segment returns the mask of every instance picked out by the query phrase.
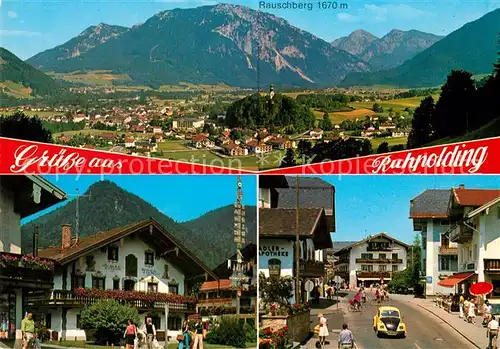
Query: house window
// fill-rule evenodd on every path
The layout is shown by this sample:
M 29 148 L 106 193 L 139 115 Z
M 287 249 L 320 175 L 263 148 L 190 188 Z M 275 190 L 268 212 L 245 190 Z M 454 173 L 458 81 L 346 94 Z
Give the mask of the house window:
M 399 259 L 398 258 L 398 254 L 397 253 L 393 253 L 392 255 L 392 259 L 395 260 Z
M 101 277 L 92 277 L 92 288 L 97 289 L 105 290 L 105 278 Z
M 427 241 L 427 232 L 422 232 L 421 241 L 422 239 L 422 249 L 426 249 Z
M 361 259 L 373 259 L 373 254 L 369 253 L 362 253 L 361 255 Z
M 281 273 L 281 261 L 278 259 L 270 259 L 268 262 L 269 275 L 273 277 L 279 277 Z
M 124 291 L 133 291 L 135 287 L 135 281 L 133 280 L 125 280 L 124 283 Z
M 362 271 L 366 271 L 370 272 L 373 271 L 373 265 L 362 265 L 361 268 Z
M 386 258 L 386 254 L 379 254 L 379 259 L 385 260 Z
M 119 290 L 120 288 L 120 280 L 118 279 L 113 279 L 113 289 L 115 290 Z
M 45 326 L 48 330 L 49 329 L 52 327 L 51 324 L 51 313 L 47 313 L 49 314 L 45 314 Z
M 170 284 L 168 285 L 169 293 L 174 294 L 178 294 L 178 285 L 174 285 Z
M 157 316 L 151 316 L 152 323 L 155 327 L 155 328 L 157 331 L 161 329 L 161 318 Z
M 125 275 L 129 277 L 137 277 L 138 275 L 138 268 L 137 257 L 134 256 L 136 255 L 130 254 L 126 256 L 125 261 Z
M 492 297 L 496 298 L 500 298 L 500 280 L 492 280 L 491 282 L 493 286 L 493 290 L 491 294 Z
M 385 265 L 379 265 L 379 271 L 386 271 L 387 270 L 387 266 Z
M 72 278 L 72 289 L 81 288 L 85 288 L 85 276 L 83 275 L 74 275 Z
M 108 246 L 108 260 L 111 261 L 118 261 L 118 247 L 114 246 Z
M 181 318 L 175 317 L 169 317 L 168 320 L 168 330 L 180 330 L 181 328 L 182 323 Z
M 438 268 L 439 266 L 439 271 L 458 271 L 458 256 L 454 255 L 439 255 L 439 263 Z
M 154 252 L 150 251 L 146 251 L 145 254 L 145 264 L 153 266 L 154 264 Z
M 78 314 L 76 316 L 76 325 L 77 329 L 81 329 L 82 327 L 81 320 L 81 316 L 82 315 Z
M 147 288 L 148 286 L 148 292 L 157 293 L 158 291 L 158 284 L 156 283 L 148 283 Z
M 441 234 L 441 246 L 444 247 L 449 247 L 449 236 L 446 234 Z
M 393 265 L 392 268 L 392 272 L 398 272 L 398 265 Z

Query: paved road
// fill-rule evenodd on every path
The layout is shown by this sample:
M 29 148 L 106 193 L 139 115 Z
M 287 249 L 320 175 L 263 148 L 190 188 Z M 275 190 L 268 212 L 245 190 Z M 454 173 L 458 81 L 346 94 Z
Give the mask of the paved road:
M 357 312 L 345 313 L 343 319 L 349 326 L 353 333 L 359 349 L 445 349 L 464 349 L 475 348 L 471 343 L 466 340 L 448 325 L 436 317 L 421 309 L 399 302 L 393 300 L 390 304 L 399 308 L 403 316 L 408 329 L 407 337 L 403 339 L 389 338 L 377 338 L 373 330 L 373 317 L 376 311 L 376 307 L 370 305 L 361 312 Z

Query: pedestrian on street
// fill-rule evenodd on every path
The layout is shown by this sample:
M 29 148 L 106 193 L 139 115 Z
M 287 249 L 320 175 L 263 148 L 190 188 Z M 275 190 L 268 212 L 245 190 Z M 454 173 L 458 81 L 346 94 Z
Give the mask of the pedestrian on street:
M 135 344 L 135 340 L 137 336 L 137 329 L 135 325 L 133 324 L 132 320 L 128 320 L 128 325 L 126 329 L 124 335 L 125 340 L 126 338 L 126 349 L 134 349 Z
M 472 302 L 472 298 L 469 303 L 468 314 L 468 322 L 473 323 L 475 323 L 475 319 L 476 315 L 475 310 L 475 304 Z
M 27 349 L 29 342 L 34 340 L 35 330 L 35 325 L 34 321 L 32 317 L 32 313 L 28 313 L 24 319 L 22 320 L 21 325 L 22 341 L 23 339 L 22 349 Z
M 321 346 L 325 345 L 326 341 L 326 337 L 330 336 L 329 335 L 327 323 L 327 319 L 325 318 L 323 314 L 319 313 L 321 314 L 318 314 L 320 330 L 319 331 L 319 336 L 320 344 Z
M 498 322 L 494 316 L 493 315 L 487 326 L 487 337 L 489 341 L 488 349 L 495 349 L 497 348 L 498 334 L 499 323 Z
M 492 307 L 488 300 L 486 300 L 484 304 L 484 315 L 483 324 L 486 325 L 489 323 L 492 317 Z
M 204 327 L 201 319 L 200 319 L 197 324 L 195 328 L 195 336 L 194 340 L 193 349 L 203 349 L 204 331 Z
M 354 341 L 352 332 L 348 329 L 348 325 L 344 323 L 342 326 L 342 329 L 339 334 L 338 347 L 338 349 L 352 349 L 354 344 Z
M 156 338 L 156 330 L 151 318 L 147 318 L 144 327 L 143 332 L 147 333 L 146 334 L 146 338 L 147 348 L 149 349 L 153 349 L 153 342 Z
M 460 313 L 459 317 L 462 318 L 464 318 L 464 305 L 465 299 L 463 295 L 464 294 L 460 294 L 459 303 L 459 309 Z
M 190 348 L 189 343 L 189 338 L 190 340 L 189 333 L 189 328 L 188 321 L 189 320 L 185 319 L 182 326 L 182 340 L 179 341 L 178 349 L 188 349 Z

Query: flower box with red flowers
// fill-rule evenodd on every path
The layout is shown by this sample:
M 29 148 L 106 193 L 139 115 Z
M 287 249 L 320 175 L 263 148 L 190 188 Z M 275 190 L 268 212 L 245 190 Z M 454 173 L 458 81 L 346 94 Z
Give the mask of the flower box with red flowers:
M 281 328 L 273 331 L 270 327 L 263 329 L 259 332 L 259 348 L 266 349 L 283 349 L 290 348 L 291 344 L 288 326 L 285 326 Z

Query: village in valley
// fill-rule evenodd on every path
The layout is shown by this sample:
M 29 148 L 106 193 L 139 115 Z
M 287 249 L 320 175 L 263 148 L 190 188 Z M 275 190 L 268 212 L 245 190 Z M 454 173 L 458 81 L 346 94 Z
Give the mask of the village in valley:
M 85 192 L 76 194 L 62 189 L 54 179 L 36 175 L 0 176 L 2 211 L 0 230 L 0 347 L 19 348 L 26 330 L 21 324 L 28 314 L 34 319 L 36 336 L 43 345 L 51 343 L 60 347 L 99 348 L 124 345 L 122 338 L 128 320 L 132 320 L 138 330 L 138 348 L 149 344 L 145 330 L 148 317 L 155 328 L 154 337 L 162 347 L 177 346 L 179 334 L 186 343 L 195 339 L 198 325 L 204 327 L 204 348 L 237 348 L 256 347 L 256 222 L 255 199 L 248 195 L 256 190 L 250 187 L 252 180 L 231 176 L 221 180 L 231 187 L 218 189 L 229 195 L 225 200 L 228 205 L 209 212 L 197 218 L 181 223 L 158 211 L 152 204 L 129 192 L 136 190 L 107 180 L 93 182 Z M 68 188 L 79 184 L 73 177 L 62 183 Z M 204 242 L 208 234 L 215 234 L 210 243 Z M 161 204 L 161 199 L 154 197 L 154 204 Z M 211 178 L 206 176 L 205 185 L 209 186 Z M 201 252 L 210 245 L 211 253 Z M 196 188 L 196 193 L 203 192 L 203 188 Z M 223 332 L 231 331 L 231 337 Z
M 153 157 L 201 163 L 217 166 L 243 167 L 249 169 L 262 169 L 279 167 L 288 149 L 292 149 L 300 161 L 300 152 L 297 148 L 313 147 L 317 143 L 326 143 L 340 139 L 368 139 L 376 149 L 385 141 L 395 150 L 405 145 L 409 134 L 412 108 L 418 106 L 419 98 L 396 98 L 397 91 L 362 89 L 358 91 L 335 89 L 323 91 L 282 92 L 298 101 L 304 98 L 326 100 L 344 99 L 344 104 L 338 102 L 341 111 L 327 112 L 327 106 L 321 108 L 321 102 L 310 109 L 317 119 L 310 129 L 303 130 L 299 133 L 276 127 L 263 128 L 229 127 L 225 121 L 227 110 L 232 103 L 252 90 L 226 88 L 199 90 L 194 87 L 178 94 L 182 96 L 187 93 L 190 97 L 183 99 L 164 99 L 145 97 L 144 92 L 126 93 L 132 97 L 115 100 L 116 96 L 106 99 L 108 94 L 114 94 L 115 90 L 88 87 L 71 89 L 75 93 L 86 97 L 94 93 L 96 97 L 90 106 L 72 105 L 25 105 L 13 108 L 1 108 L 0 112 L 5 115 L 19 111 L 27 115 L 36 115 L 41 119 L 46 128 L 53 131 L 53 140 L 57 144 Z M 273 85 L 267 92 L 263 91 L 262 95 L 272 99 L 275 93 Z M 352 100 L 352 106 L 345 103 Z

